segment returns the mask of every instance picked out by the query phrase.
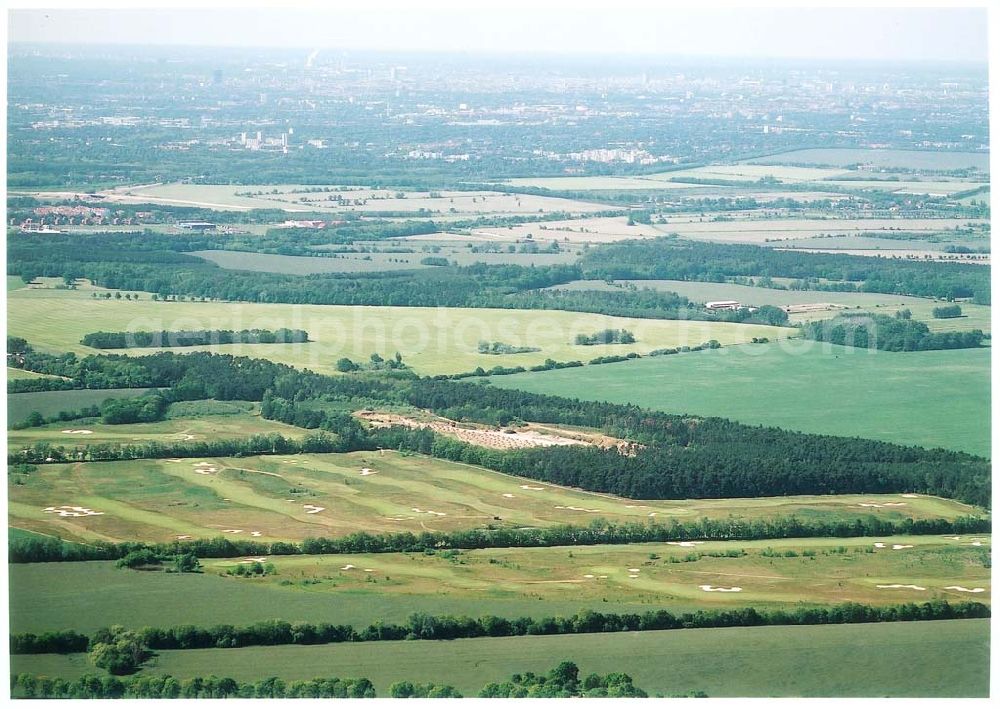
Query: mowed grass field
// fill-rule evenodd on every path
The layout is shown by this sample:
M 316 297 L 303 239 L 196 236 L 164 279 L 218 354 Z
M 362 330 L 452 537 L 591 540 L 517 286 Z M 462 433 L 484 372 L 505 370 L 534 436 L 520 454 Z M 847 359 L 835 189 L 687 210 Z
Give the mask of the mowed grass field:
M 298 438 L 306 434 L 306 430 L 274 421 L 261 418 L 255 411 L 260 405 L 247 402 L 253 410 L 240 413 L 214 414 L 210 413 L 181 417 L 172 417 L 159 422 L 116 425 L 108 425 L 95 418 L 56 423 L 34 428 L 7 431 L 7 441 L 9 449 L 16 450 L 42 442 L 67 448 L 78 446 L 103 444 L 118 445 L 140 442 L 176 443 L 242 439 L 252 435 L 277 433 L 287 438 Z
M 972 168 L 985 172 L 989 170 L 989 152 L 927 151 L 880 149 L 820 148 L 798 150 L 750 159 L 746 163 L 761 165 L 831 165 L 846 168 L 859 164 L 869 164 L 879 168 L 901 168 L 917 170 L 954 170 Z
M 714 697 L 986 697 L 989 693 L 989 620 L 960 620 L 828 626 L 697 629 L 628 633 L 474 639 L 447 641 L 407 641 L 213 650 L 162 651 L 143 672 L 187 677 L 211 674 L 245 680 L 260 680 L 261 667 L 286 680 L 331 676 L 370 677 L 380 696 L 386 696 L 391 683 L 402 680 L 452 684 L 467 696 L 474 696 L 486 683 L 507 680 L 513 673 L 546 672 L 564 659 L 578 663 L 581 673 L 619 671 L 630 674 L 637 685 L 653 695 L 668 695 L 701 690 Z M 14 655 L 11 670 L 71 678 L 94 670 L 84 655 Z
M 859 309 L 890 315 L 901 309 L 910 309 L 913 318 L 925 322 L 932 331 L 958 331 L 976 329 L 991 332 L 991 306 L 961 303 L 963 317 L 948 319 L 934 319 L 932 309 L 950 304 L 928 298 L 875 293 L 786 290 L 726 283 L 667 280 L 624 280 L 611 283 L 599 280 L 581 280 L 553 287 L 549 289 L 616 291 L 626 286 L 678 293 L 697 303 L 725 300 L 736 300 L 747 306 L 773 305 L 778 306 L 828 304 L 830 308 L 826 309 L 790 313 L 789 319 L 792 324 L 832 317 L 843 310 Z
M 75 540 L 130 540 L 169 541 L 181 538 L 227 536 L 235 539 L 294 540 L 319 536 L 338 536 L 358 531 L 445 531 L 493 526 L 530 527 L 574 523 L 582 526 L 597 518 L 638 522 L 730 517 L 755 518 L 794 515 L 807 519 L 856 519 L 873 513 L 885 519 L 954 517 L 976 511 L 965 504 L 933 497 L 902 498 L 898 495 L 797 496 L 744 499 L 641 501 L 570 489 L 498 473 L 473 466 L 385 451 L 310 455 L 47 464 L 9 484 L 9 526 Z M 49 509 L 65 506 L 82 506 L 103 514 L 64 517 Z M 102 435 L 100 427 L 94 427 L 94 436 Z
M 960 450 L 990 456 L 990 348 L 959 350 L 894 353 L 847 348 L 808 340 L 791 340 L 763 345 L 750 345 L 604 365 L 586 370 L 586 378 L 568 369 L 490 378 L 492 385 L 547 394 L 628 403 L 669 412 L 723 417 L 751 424 L 761 424 L 806 432 L 861 437 L 904 444 Z
M 194 576 L 116 569 L 111 561 L 9 565 L 13 632 L 36 632 L 64 628 L 87 632 L 116 623 L 128 626 L 231 623 L 236 625 L 277 618 L 367 625 L 375 621 L 402 622 L 415 610 L 437 614 L 523 616 L 570 615 L 584 609 L 612 612 L 641 612 L 662 607 L 677 611 L 745 607 L 770 608 L 836 604 L 848 601 L 878 605 L 935 600 L 990 602 L 990 536 L 893 536 L 880 538 L 767 540 L 676 544 L 663 543 L 537 548 L 488 549 L 434 554 L 368 554 L 262 557 L 276 567 L 277 574 L 260 579 L 237 578 L 224 573 L 246 559 L 203 559 L 204 573 Z
M 24 338 L 37 348 L 59 352 L 70 351 L 80 354 L 109 353 L 80 345 L 81 338 L 88 332 L 202 329 L 276 329 L 282 327 L 307 330 L 310 343 L 262 345 L 231 344 L 201 348 L 170 348 L 177 353 L 200 350 L 263 358 L 323 373 L 335 373 L 335 363 L 342 357 L 366 361 L 373 352 L 391 358 L 397 350 L 418 374 L 454 373 L 496 366 L 533 366 L 551 358 L 559 361 L 586 360 L 607 355 L 648 352 L 658 348 L 700 344 L 714 338 L 724 345 L 750 341 L 753 337 L 783 338 L 793 330 L 758 325 L 621 318 L 584 313 L 460 308 L 426 308 L 177 302 L 153 302 L 148 295 L 137 301 L 93 299 L 88 291 L 41 289 L 14 290 L 8 297 L 8 334 Z M 577 333 L 591 334 L 609 328 L 625 328 L 635 333 L 636 344 L 579 346 L 572 344 Z M 476 349 L 482 340 L 541 348 L 539 352 L 510 355 L 480 355 Z M 113 352 L 141 355 L 158 351 L 150 347 Z

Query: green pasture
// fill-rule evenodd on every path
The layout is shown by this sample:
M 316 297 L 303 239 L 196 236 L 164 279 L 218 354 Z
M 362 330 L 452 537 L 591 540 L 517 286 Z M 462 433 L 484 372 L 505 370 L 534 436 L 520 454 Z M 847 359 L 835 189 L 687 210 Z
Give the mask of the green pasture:
M 701 690 L 714 697 L 986 697 L 989 693 L 989 620 L 956 620 L 828 626 L 697 629 L 627 633 L 431 641 L 402 641 L 313 646 L 285 646 L 160 652 L 143 672 L 187 677 L 211 674 L 249 681 L 271 674 L 289 680 L 331 676 L 370 677 L 381 697 L 387 695 L 389 684 L 402 680 L 451 684 L 472 697 L 487 683 L 503 681 L 515 673 L 547 671 L 564 659 L 577 662 L 582 675 L 618 671 L 630 674 L 637 685 L 653 695 L 669 695 Z M 94 670 L 83 655 L 13 656 L 11 670 L 71 678 Z
M 955 449 L 990 456 L 990 348 L 895 353 L 855 349 L 806 340 L 788 340 L 764 345 L 751 345 L 638 360 L 587 369 L 584 377 L 570 369 L 490 378 L 492 385 L 547 394 L 633 404 L 669 412 L 724 417 L 751 424 L 762 424 L 800 431 L 869 438 L 910 445 Z
M 147 296 L 137 301 L 93 299 L 88 291 L 29 289 L 11 292 L 8 302 L 8 334 L 24 338 L 40 349 L 84 355 L 102 352 L 79 344 L 88 332 L 149 330 L 287 328 L 307 330 L 311 342 L 290 344 L 235 344 L 196 348 L 170 348 L 175 352 L 202 350 L 263 358 L 324 373 L 335 373 L 335 364 L 342 356 L 364 361 L 374 352 L 388 358 L 398 351 L 419 374 L 453 373 L 497 366 L 533 366 L 551 358 L 559 361 L 586 360 L 601 356 L 699 344 L 714 338 L 724 345 L 750 341 L 754 337 L 782 338 L 791 330 L 767 326 L 697 321 L 672 321 L 613 317 L 587 313 L 463 308 L 428 308 L 198 302 L 156 302 Z M 632 330 L 637 340 L 633 345 L 580 346 L 572 344 L 576 335 L 610 328 Z M 540 348 L 539 352 L 511 355 L 480 355 L 476 347 L 483 340 Z M 138 355 L 156 352 L 153 348 L 114 351 Z

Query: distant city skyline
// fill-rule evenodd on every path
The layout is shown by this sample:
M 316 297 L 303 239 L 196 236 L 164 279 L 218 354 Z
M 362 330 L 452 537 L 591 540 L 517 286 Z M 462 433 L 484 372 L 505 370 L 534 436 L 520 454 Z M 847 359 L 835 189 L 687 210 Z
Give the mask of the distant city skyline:
M 986 8 L 796 8 L 792 7 L 679 9 L 650 7 L 627 1 L 615 3 L 612 12 L 589 6 L 578 8 L 511 1 L 470 11 L 452 3 L 414 3 L 411 7 L 375 0 L 350 11 L 301 7 L 256 7 L 152 9 L 14 9 L 8 15 L 9 42 L 277 47 L 346 50 L 604 54 L 818 60 L 987 62 L 988 57 Z

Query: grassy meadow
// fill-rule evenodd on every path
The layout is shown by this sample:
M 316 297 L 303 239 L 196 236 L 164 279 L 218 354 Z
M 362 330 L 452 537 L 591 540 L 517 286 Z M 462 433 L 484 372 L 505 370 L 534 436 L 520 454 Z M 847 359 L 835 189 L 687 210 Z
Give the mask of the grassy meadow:
M 232 458 L 146 460 L 45 465 L 9 484 L 9 525 L 72 540 L 128 540 L 169 541 L 180 538 L 227 536 L 265 541 L 343 535 L 357 531 L 444 531 L 495 526 L 532 527 L 572 523 L 583 525 L 597 518 L 638 522 L 730 517 L 759 518 L 794 515 L 807 519 L 855 519 L 873 514 L 886 519 L 955 517 L 976 511 L 966 504 L 929 496 L 902 498 L 898 495 L 788 496 L 774 498 L 642 501 L 571 489 L 510 476 L 469 465 L 392 452 L 358 452 L 354 453 Z M 103 514 L 66 518 L 45 509 L 64 505 L 83 506 Z M 97 425 L 92 436 L 105 436 Z M 89 440 L 90 436 L 77 435 L 73 440 Z
M 989 693 L 989 620 L 961 620 L 833 626 L 696 629 L 626 633 L 430 641 L 404 641 L 314 646 L 290 646 L 211 650 L 162 651 L 143 671 L 149 674 L 170 674 L 181 678 L 211 673 L 243 680 L 259 679 L 261 666 L 287 681 L 322 676 L 362 676 L 370 678 L 381 696 L 385 696 L 391 683 L 402 680 L 452 684 L 467 696 L 473 696 L 488 682 L 503 681 L 515 672 L 546 672 L 564 659 L 576 661 L 582 673 L 618 671 L 629 673 L 637 685 L 653 695 L 668 695 L 700 690 L 714 697 L 829 697 L 986 697 Z M 72 678 L 94 670 L 84 655 L 14 656 L 12 670 Z
M 490 378 L 492 385 L 547 394 L 628 403 L 669 412 L 724 417 L 746 423 L 766 425 L 814 433 L 864 437 L 910 445 L 955 449 L 990 456 L 990 348 L 896 353 L 861 350 L 805 340 L 790 340 L 779 343 L 735 347 L 613 364 L 588 369 L 586 379 L 567 369 Z
M 36 288 L 13 291 L 8 298 L 8 332 L 46 351 L 71 351 L 81 355 L 103 352 L 79 344 L 84 334 L 97 331 L 280 328 L 305 329 L 310 335 L 309 343 L 248 345 L 240 344 L 171 349 L 179 353 L 201 350 L 263 358 L 324 373 L 335 373 L 335 362 L 343 356 L 365 361 L 373 352 L 389 358 L 397 351 L 418 374 L 454 373 L 496 366 L 533 366 L 551 358 L 559 361 L 586 360 L 607 355 L 648 352 L 658 348 L 700 344 L 713 338 L 725 345 L 751 341 L 755 337 L 782 338 L 792 330 L 768 326 L 694 321 L 669 321 L 615 317 L 584 313 L 460 308 L 430 308 L 178 302 L 153 302 L 148 295 L 137 301 L 92 299 L 90 292 Z M 585 346 L 572 345 L 576 334 L 589 334 L 608 328 L 625 328 L 635 333 L 636 344 Z M 514 355 L 480 355 L 476 349 L 481 339 L 537 347 L 541 351 Z M 114 351 L 138 355 L 156 352 L 151 348 Z

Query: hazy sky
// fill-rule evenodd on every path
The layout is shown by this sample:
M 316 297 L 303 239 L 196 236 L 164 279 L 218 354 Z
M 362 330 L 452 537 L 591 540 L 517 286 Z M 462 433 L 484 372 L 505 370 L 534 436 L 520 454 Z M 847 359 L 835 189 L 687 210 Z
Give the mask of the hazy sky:
M 744 8 L 684 9 L 632 4 L 631 0 L 608 1 L 604 6 L 542 7 L 544 3 L 513 0 L 461 4 L 417 1 L 402 5 L 381 0 L 353 1 L 336 10 L 257 8 L 201 9 L 11 10 L 8 28 L 10 41 L 293 47 L 340 49 L 611 53 L 878 60 L 987 61 L 986 9 L 882 8 Z

